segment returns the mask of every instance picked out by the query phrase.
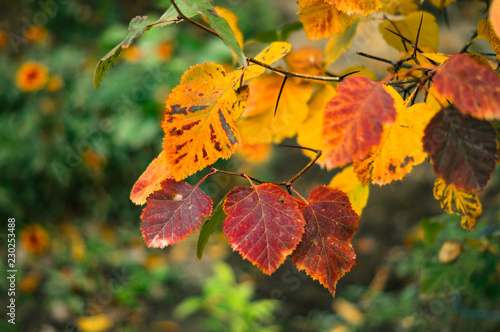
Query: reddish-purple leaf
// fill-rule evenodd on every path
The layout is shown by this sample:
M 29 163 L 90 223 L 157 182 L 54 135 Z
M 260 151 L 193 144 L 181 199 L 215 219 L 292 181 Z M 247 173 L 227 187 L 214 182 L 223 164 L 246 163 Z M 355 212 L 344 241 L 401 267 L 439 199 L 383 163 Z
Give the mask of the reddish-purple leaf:
M 323 285 L 334 295 L 336 283 L 345 273 L 349 271 L 355 263 L 355 253 L 351 245 L 350 240 L 358 228 L 359 217 L 352 208 L 347 195 L 338 189 L 326 186 L 318 186 L 311 191 L 308 204 L 297 199 L 299 206 L 306 221 L 305 231 L 302 239 L 291 257 L 298 269 L 303 270 L 314 279 L 319 281 Z
M 147 207 L 143 210 L 141 228 L 143 235 L 148 247 L 162 248 L 166 246 L 174 244 L 185 238 L 192 232 L 198 229 L 202 222 L 202 218 L 210 215 L 212 211 L 212 201 L 202 190 L 185 182 L 177 182 L 171 179 L 167 179 L 161 183 L 162 189 L 155 192 L 146 198 Z
M 434 87 L 439 94 L 445 98 L 451 98 L 459 111 L 480 119 L 500 119 L 500 80 L 496 73 L 490 68 L 477 62 L 470 56 L 463 54 L 455 54 L 448 59 L 443 65 L 438 68 L 432 82 Z
M 224 210 L 227 216 L 223 223 L 223 230 L 233 250 L 240 252 L 243 258 L 248 259 L 265 273 L 270 275 L 280 266 L 301 240 L 305 221 L 294 200 L 286 191 L 274 184 L 265 183 L 257 186 L 247 187 L 237 187 L 227 194 L 224 206 Z
M 497 151 L 495 130 L 489 122 L 484 120 L 479 120 L 470 116 L 462 114 L 451 106 L 436 114 L 426 128 L 423 140 L 424 150 L 431 155 L 434 172 L 442 177 L 448 185 L 453 184 L 459 189 L 475 192 L 483 190 L 496 166 L 496 155 Z

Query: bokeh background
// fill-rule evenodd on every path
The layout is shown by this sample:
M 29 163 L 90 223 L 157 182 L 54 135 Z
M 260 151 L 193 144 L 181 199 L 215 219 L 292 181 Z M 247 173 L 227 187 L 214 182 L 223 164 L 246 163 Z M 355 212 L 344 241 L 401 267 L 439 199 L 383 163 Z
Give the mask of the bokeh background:
M 396 331 L 500 331 L 500 176 L 497 170 L 481 198 L 485 212 L 474 232 L 461 230 L 458 216 L 445 215 L 431 195 L 434 177 L 428 163 L 418 167 L 406 180 L 383 187 L 373 186 L 353 244 L 358 256 L 355 268 L 338 282 L 336 298 L 288 261 L 269 278 L 232 251 L 220 231 L 211 237 L 202 260 L 196 259 L 197 232 L 175 246 L 163 249 L 147 249 L 139 229 L 141 209 L 128 199 L 131 187 L 153 158 L 161 151 L 162 133 L 160 125 L 164 100 L 189 66 L 209 61 L 232 65 L 232 55 L 219 40 L 185 23 L 146 32 L 109 72 L 98 91 L 92 86 L 93 72 L 99 60 L 125 37 L 129 20 L 138 15 L 148 15 L 153 22 L 170 5 L 168 0 L 131 1 L 23 0 L 0 3 L 0 191 L 1 315 L 0 330 L 5 331 Z M 225 0 L 215 1 L 239 15 L 239 25 L 247 41 L 265 30 L 277 29 L 297 21 L 295 1 Z M 217 165 L 223 169 L 247 173 L 266 180 L 282 180 L 291 177 L 309 161 L 298 151 L 276 147 L 265 162 L 254 163 L 238 155 Z M 447 27 L 443 14 L 430 6 L 441 25 L 442 52 L 457 52 L 473 33 L 478 17 L 484 14 L 485 3 L 460 2 L 447 8 Z M 396 59 L 401 55 L 386 46 L 375 29 L 367 28 L 333 70 L 354 65 L 366 65 L 378 75 L 384 75 L 385 65 L 353 56 L 356 50 Z M 15 218 L 16 250 L 16 326 L 7 322 L 7 256 L 8 218 Z M 315 185 L 329 183 L 334 174 L 315 166 L 297 182 L 297 189 L 307 195 Z M 203 188 L 216 202 L 235 185 L 243 183 L 239 178 L 224 176 L 206 181 Z M 300 30 L 290 35 L 294 48 L 308 43 Z M 447 258 L 445 248 L 459 245 L 458 257 Z M 491 52 L 487 43 L 478 42 L 471 50 Z M 187 179 L 194 184 L 204 172 Z M 255 42 L 249 48 L 262 49 L 265 45 Z M 313 44 L 322 49 L 321 41 Z

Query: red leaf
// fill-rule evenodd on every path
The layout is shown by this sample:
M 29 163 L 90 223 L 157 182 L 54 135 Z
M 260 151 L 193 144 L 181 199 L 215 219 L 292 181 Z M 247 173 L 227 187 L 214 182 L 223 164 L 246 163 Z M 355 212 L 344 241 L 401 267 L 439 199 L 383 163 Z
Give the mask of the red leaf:
M 323 132 L 323 143 L 325 147 L 325 161 L 328 169 L 344 166 L 354 160 L 359 160 L 365 157 L 371 147 L 377 145 L 380 141 L 384 124 L 393 124 L 396 117 L 396 112 L 393 98 L 385 90 L 382 85 L 372 81 L 362 76 L 353 76 L 340 83 L 337 90 L 338 94 L 330 100 L 325 109 Z
M 483 190 L 496 166 L 496 155 L 497 151 L 495 130 L 488 121 L 475 119 L 470 116 L 461 114 L 453 107 L 448 107 L 435 115 L 426 128 L 423 140 L 424 148 L 431 156 L 434 172 L 442 177 L 448 185 L 453 184 L 459 189 L 475 192 Z
M 500 119 L 500 80 L 494 71 L 485 65 L 481 65 L 468 55 L 462 54 L 455 54 L 448 59 L 443 65 L 438 68 L 432 82 L 437 92 L 445 98 L 452 98 L 453 102 L 461 113 L 470 115 L 480 119 Z
M 291 257 L 298 269 L 303 270 L 314 279 L 319 281 L 323 285 L 334 295 L 337 281 L 354 266 L 355 253 L 349 241 L 357 230 L 359 217 L 353 210 L 346 194 L 335 188 L 324 186 L 318 186 L 311 191 L 308 204 L 298 200 L 299 206 L 306 221 L 305 231 L 302 239 Z
M 223 223 L 223 230 L 233 250 L 240 252 L 243 258 L 248 259 L 265 273 L 270 275 L 280 266 L 301 240 L 305 221 L 294 200 L 285 190 L 273 184 L 265 183 L 257 186 L 247 187 L 237 187 L 227 194 L 224 206 L 224 210 L 227 216 Z
M 202 218 L 210 215 L 212 211 L 212 201 L 202 190 L 185 182 L 177 182 L 171 179 L 167 179 L 161 183 L 162 189 L 153 193 L 147 197 L 147 207 L 143 210 L 141 228 L 143 235 L 148 247 L 162 248 L 166 246 L 174 244 L 185 238 L 192 232 L 198 229 L 202 222 Z

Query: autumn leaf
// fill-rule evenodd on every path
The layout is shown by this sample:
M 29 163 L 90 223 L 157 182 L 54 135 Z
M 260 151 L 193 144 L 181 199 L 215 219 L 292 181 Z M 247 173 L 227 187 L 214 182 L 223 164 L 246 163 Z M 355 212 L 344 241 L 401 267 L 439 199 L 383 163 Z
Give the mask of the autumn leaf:
M 237 24 L 239 19 L 237 15 L 236 15 L 230 10 L 226 8 L 220 6 L 216 6 L 214 7 L 218 15 L 226 20 L 233 33 L 236 40 L 239 46 L 242 48 L 244 39 L 243 40 L 243 35 Z
M 109 68 L 115 64 L 119 57 L 122 51 L 128 48 L 133 42 L 137 38 L 145 32 L 149 24 L 149 20 L 147 16 L 137 16 L 132 19 L 129 24 L 128 31 L 129 31 L 125 39 L 121 43 L 116 46 L 101 59 L 98 64 L 95 71 L 93 83 L 95 88 L 98 89 L 101 83 Z
M 267 74 L 253 80 L 249 83 L 250 91 L 250 95 L 247 109 L 241 118 L 237 121 L 237 126 L 240 131 L 243 141 L 249 144 L 260 144 L 279 143 L 285 138 L 295 136 L 300 125 L 304 121 L 307 116 L 308 108 L 307 103 L 312 93 L 313 87 L 309 83 L 296 84 L 293 80 L 288 80 L 282 92 L 276 112 L 276 117 L 274 114 L 279 92 L 283 79 L 282 77 L 276 74 Z
M 456 188 L 453 184 L 447 185 L 442 178 L 438 178 L 434 184 L 434 196 L 436 200 L 440 201 L 441 206 L 447 213 L 460 215 L 462 217 L 461 222 L 461 226 L 465 229 L 470 230 L 475 226 L 477 218 L 481 217 L 482 211 L 482 207 L 480 201 L 475 193 L 459 189 Z
M 367 203 L 369 194 L 369 186 L 365 186 L 357 179 L 357 175 L 354 171 L 354 167 L 352 165 L 346 167 L 340 172 L 335 175 L 328 186 L 338 189 L 347 194 L 352 207 L 355 212 L 360 216 L 363 210 Z
M 267 47 L 257 55 L 253 58 L 266 64 L 270 65 L 277 61 L 289 53 L 291 49 L 291 44 L 284 42 L 274 42 Z M 233 82 L 238 83 L 246 81 L 264 74 L 266 68 L 262 66 L 258 65 L 254 63 L 250 63 L 247 68 L 241 67 L 227 74 L 228 79 Z
M 238 148 L 236 152 L 239 156 L 243 158 L 247 161 L 251 163 L 263 163 L 268 160 L 271 156 L 271 144 L 258 143 L 250 144 L 243 141 Z
M 479 119 L 500 119 L 500 80 L 494 71 L 487 66 L 481 65 L 468 55 L 462 54 L 454 54 L 442 66 L 438 67 L 432 82 L 435 89 L 442 97 L 452 99 L 458 110 L 464 114 L 468 114 Z
M 337 94 L 335 88 L 331 85 L 324 85 L 315 92 L 308 103 L 309 111 L 306 120 L 299 126 L 297 134 L 297 141 L 299 145 L 318 150 L 323 150 L 323 134 L 321 129 L 323 125 L 325 109 L 328 102 Z M 316 153 L 306 150 L 301 150 L 305 155 L 311 158 L 316 158 Z M 316 162 L 316 163 L 322 167 L 326 166 L 323 154 Z
M 212 200 L 197 186 L 193 186 L 185 182 L 177 182 L 171 179 L 167 179 L 160 184 L 162 189 L 151 194 L 147 199 L 147 206 L 143 211 L 141 217 L 141 229 L 146 243 L 148 247 L 161 248 L 172 245 L 185 238 L 192 232 L 198 229 L 202 222 L 202 218 L 210 215 L 212 211 Z
M 384 126 L 382 137 L 379 144 L 371 149 L 369 155 L 365 160 L 354 163 L 356 171 L 365 185 L 371 182 L 375 184 L 382 185 L 390 183 L 390 182 L 403 179 L 405 175 L 410 173 L 413 167 L 422 163 L 427 156 L 423 149 L 422 139 L 424 135 L 424 130 L 431 119 L 437 112 L 424 103 L 417 103 L 410 107 L 407 107 L 408 102 L 412 99 L 413 95 L 405 102 L 392 87 L 386 87 L 396 101 L 397 116 L 395 121 L 392 125 Z
M 318 281 L 334 295 L 337 281 L 354 266 L 355 253 L 351 245 L 350 240 L 357 230 L 359 217 L 352 209 L 347 195 L 340 190 L 325 186 L 318 186 L 311 191 L 308 204 L 297 199 L 298 203 L 306 222 L 304 237 L 290 257 L 299 270 L 303 270 L 314 279 Z
M 491 19 L 483 19 L 478 22 L 478 26 L 477 30 L 478 38 L 481 38 L 487 40 L 492 48 L 497 54 L 497 57 L 499 57 L 500 49 L 500 37 L 496 34 L 494 29 L 491 23 Z M 499 8 L 500 10 L 500 5 Z
M 383 125 L 388 125 L 394 122 L 396 115 L 393 98 L 385 90 L 381 84 L 374 82 L 363 76 L 352 76 L 340 83 L 337 89 L 337 95 L 330 100 L 326 107 L 324 119 L 323 134 L 323 142 L 326 165 L 328 169 L 343 166 L 352 161 L 364 158 L 368 153 L 370 148 L 379 144 L 382 135 Z
M 389 15 L 406 15 L 419 9 L 419 5 L 415 1 L 401 0 L 386 0 L 388 1 L 383 1 L 383 5 L 381 11 Z
M 228 80 L 221 65 L 210 63 L 191 67 L 182 77 L 180 85 L 173 90 L 166 101 L 166 112 L 162 124 L 165 135 L 163 143 L 166 161 L 170 166 L 171 177 L 179 181 L 213 163 L 220 158 L 229 158 L 234 152 L 239 139 L 239 133 L 233 122 L 238 118 L 246 107 L 246 101 L 248 97 L 248 87 L 244 86 L 236 91 L 232 89 L 232 82 Z
M 316 75 L 324 75 L 323 53 L 320 49 L 310 46 L 305 46 L 301 48 L 288 54 L 285 59 L 287 63 L 289 71 L 303 74 Z M 298 84 L 302 79 L 298 78 L 294 78 Z
M 299 17 L 299 20 L 303 25 L 306 35 L 309 40 L 316 40 L 328 37 L 332 35 L 341 34 L 351 25 L 353 18 L 346 14 L 339 11 L 335 5 L 326 3 L 322 0 L 298 0 L 298 4 L 300 9 L 298 13 Z
M 442 177 L 447 185 L 452 184 L 459 189 L 474 192 L 482 191 L 488 182 L 496 164 L 497 147 L 496 142 L 496 134 L 493 127 L 488 121 L 476 119 L 458 112 L 454 107 L 450 106 L 436 114 L 425 129 L 425 135 L 423 139 L 424 150 L 430 154 L 434 172 Z
M 165 153 L 166 152 L 162 151 L 159 156 L 152 161 L 144 172 L 136 182 L 133 187 L 130 196 L 131 201 L 138 205 L 142 205 L 146 202 L 146 198 L 152 193 L 157 190 L 161 189 L 160 183 L 164 180 L 170 176 L 170 167 L 165 158 Z
M 224 210 L 227 216 L 223 224 L 223 230 L 232 248 L 261 269 L 265 273 L 270 275 L 280 266 L 301 240 L 305 221 L 294 200 L 285 190 L 273 184 L 265 183 L 257 186 L 247 187 L 237 187 L 227 194 L 224 206 Z
M 397 35 L 389 31 L 392 31 L 404 37 L 413 43 L 415 43 L 420 24 L 422 17 L 422 22 L 418 42 L 418 47 L 425 46 L 429 47 L 432 51 L 436 52 L 439 40 L 438 37 L 439 33 L 439 29 L 435 19 L 435 16 L 425 11 L 417 11 L 409 14 L 400 20 L 385 20 L 381 22 L 378 28 L 386 42 L 400 51 L 405 53 L 413 49 L 410 43 L 404 41 Z
M 335 4 L 338 10 L 349 15 L 354 14 L 358 14 L 364 16 L 370 15 L 379 10 L 382 6 L 381 0 L 323 0 L 327 3 L 331 4 Z
M 430 3 L 436 7 L 436 8 L 441 9 L 442 9 L 453 3 L 454 3 L 458 0 L 430 0 Z

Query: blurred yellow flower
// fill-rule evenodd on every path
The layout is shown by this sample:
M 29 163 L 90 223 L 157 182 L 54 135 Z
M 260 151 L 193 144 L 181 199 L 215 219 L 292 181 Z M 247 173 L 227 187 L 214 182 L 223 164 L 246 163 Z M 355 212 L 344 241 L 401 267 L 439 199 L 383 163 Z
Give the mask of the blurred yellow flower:
M 48 33 L 47 29 L 43 26 L 31 26 L 27 28 L 26 28 L 24 32 L 23 33 L 24 37 L 29 41 L 34 42 L 39 42 L 44 41 L 47 37 Z
M 19 69 L 17 73 L 17 85 L 19 89 L 23 91 L 30 92 L 36 91 L 44 87 L 47 82 L 48 78 L 48 71 L 46 67 L 36 62 L 27 62 L 22 65 Z
M 159 58 L 164 61 L 169 60 L 172 55 L 173 51 L 173 47 L 171 43 L 169 42 L 165 42 L 160 44 L 157 46 L 157 53 Z
M 85 332 L 98 332 L 107 330 L 113 326 L 113 322 L 108 316 L 103 314 L 91 316 L 86 316 L 77 318 L 76 322 L 79 329 Z
M 7 43 L 7 34 L 5 32 L 1 31 L 0 32 L 0 49 L 4 47 Z
M 41 280 L 41 276 L 39 273 L 35 272 L 30 272 L 21 280 L 20 285 L 20 290 L 24 293 L 32 293 L 37 289 L 39 285 Z
M 40 255 L 44 254 L 47 250 L 49 246 L 50 242 L 50 238 L 48 232 L 41 226 L 37 224 L 33 224 L 24 227 L 21 231 L 20 235 L 22 244 L 26 249 L 29 252 L 36 255 Z
M 46 88 L 47 91 L 53 93 L 60 91 L 63 85 L 63 81 L 61 77 L 59 76 L 51 76 L 48 80 Z
M 137 62 L 141 59 L 142 55 L 142 54 L 139 48 L 133 45 L 131 45 L 123 51 L 123 57 L 126 62 L 130 62 L 132 63 Z

